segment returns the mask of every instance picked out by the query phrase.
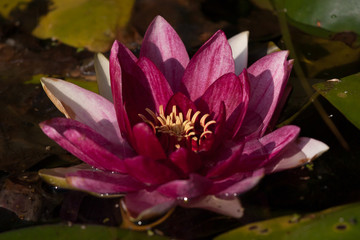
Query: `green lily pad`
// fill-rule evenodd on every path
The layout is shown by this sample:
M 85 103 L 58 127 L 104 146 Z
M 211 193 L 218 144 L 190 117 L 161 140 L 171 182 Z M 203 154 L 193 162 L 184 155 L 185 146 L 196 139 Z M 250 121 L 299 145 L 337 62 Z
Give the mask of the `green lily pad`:
M 152 236 L 148 234 L 140 232 L 131 231 L 113 227 L 109 227 L 96 225 L 62 225 L 50 225 L 38 226 L 20 229 L 2 233 L 0 235 L 0 240 L 6 240 L 10 239 L 15 240 L 30 240 L 41 239 L 64 240 L 80 240 L 84 239 L 89 240 L 114 240 L 118 239 L 137 240 L 146 239 L 157 240 L 168 239 L 162 236 L 154 235 Z
M 314 88 L 332 104 L 341 112 L 345 115 L 344 116 L 358 128 L 360 129 L 360 73 L 359 73 L 338 80 L 336 79 L 313 85 Z
M 275 1 L 279 8 L 284 10 L 291 23 L 303 31 L 311 34 L 328 38 L 329 37 L 340 40 L 345 40 L 342 38 L 346 38 L 346 41 L 350 41 L 350 45 L 355 41 L 360 32 L 360 18 L 358 17 L 360 14 L 360 2 L 357 0 L 346 0 L 342 1 L 334 0 L 275 0 Z
M 301 216 L 296 214 L 272 219 L 260 222 L 252 223 L 223 234 L 214 239 L 219 240 L 244 239 L 259 240 L 271 239 L 284 240 L 305 240 L 320 239 L 335 240 L 339 239 L 348 240 L 360 238 L 360 230 L 358 220 L 360 217 L 360 203 L 356 203 L 328 209 L 322 212 Z

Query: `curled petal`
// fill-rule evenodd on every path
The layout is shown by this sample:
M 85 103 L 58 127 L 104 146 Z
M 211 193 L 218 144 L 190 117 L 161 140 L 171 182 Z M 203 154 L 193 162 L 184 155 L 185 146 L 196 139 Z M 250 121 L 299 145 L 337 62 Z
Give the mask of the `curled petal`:
M 66 174 L 66 179 L 69 184 L 74 187 L 78 189 L 84 190 L 90 192 L 101 194 L 114 194 L 131 192 L 139 190 L 145 187 L 142 183 L 130 176 L 125 174 L 106 172 L 96 170 L 88 171 L 83 170 Z
M 189 61 L 189 57 L 187 53 L 186 49 L 183 43 L 178 35 L 168 22 L 163 18 L 161 16 L 157 16 L 152 22 L 149 26 L 145 34 L 140 53 L 140 57 L 146 57 L 152 61 L 158 68 L 163 74 L 168 81 L 170 85 L 174 92 L 178 91 L 181 83 L 181 79 L 183 75 L 185 69 Z
M 276 172 L 291 168 L 297 167 L 309 162 L 318 157 L 330 148 L 324 143 L 320 141 L 311 138 L 301 137 L 287 147 L 270 163 L 265 166 L 267 173 Z
M 165 214 L 169 210 L 176 205 L 176 200 L 165 196 L 156 191 L 141 190 L 133 193 L 128 193 L 125 197 L 123 202 L 126 209 L 129 214 L 136 220 L 143 219 L 147 219 Z
M 42 78 L 41 81 L 43 88 L 51 100 L 60 111 L 68 118 L 76 120 L 85 124 L 93 129 L 113 143 L 116 144 L 123 144 L 125 140 L 121 137 L 119 126 L 118 127 L 114 106 L 110 101 L 97 94 L 82 88 L 76 85 L 59 79 L 47 78 Z
M 187 201 L 180 202 L 180 206 L 187 208 L 200 208 L 215 212 L 224 215 L 236 218 L 239 218 L 243 216 L 244 209 L 243 208 L 241 204 L 239 199 L 235 197 L 227 199 L 225 199 L 219 198 L 213 195 L 208 195 L 201 198 L 195 200 Z
M 87 126 L 74 120 L 63 118 L 56 118 L 40 123 L 40 126 L 44 133 L 59 144 L 62 147 L 67 150 L 80 159 L 92 166 L 102 169 L 111 170 L 109 171 L 127 172 L 122 159 L 125 158 L 132 157 L 134 154 L 131 148 L 126 145 L 122 145 L 120 146 L 112 144 L 99 134 Z
M 196 100 L 205 92 L 208 87 L 220 77 L 225 74 L 230 72 L 234 72 L 235 68 L 234 61 L 232 57 L 231 49 L 225 35 L 222 31 L 218 31 L 200 48 L 190 61 L 184 73 L 182 81 L 186 89 L 185 91 L 193 102 Z
M 101 53 L 96 53 L 94 59 L 94 63 L 97 81 L 100 95 L 112 102 L 113 100 L 112 96 L 110 79 L 109 64 L 109 60 Z
M 249 31 L 244 31 L 228 39 L 228 41 L 232 50 L 232 54 L 235 62 L 235 74 L 238 75 L 243 71 L 243 69 L 247 67 L 248 55 L 248 45 Z

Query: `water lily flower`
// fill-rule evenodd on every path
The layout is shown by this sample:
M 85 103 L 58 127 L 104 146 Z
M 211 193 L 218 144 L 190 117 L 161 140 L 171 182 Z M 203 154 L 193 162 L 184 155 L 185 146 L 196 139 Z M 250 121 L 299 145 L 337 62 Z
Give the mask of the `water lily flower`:
M 161 214 L 178 205 L 189 208 L 202 208 L 233 217 L 242 217 L 243 209 L 237 196 L 255 186 L 264 175 L 305 164 L 328 149 L 324 143 L 310 138 L 298 137 L 300 129 L 296 126 L 284 126 L 269 133 L 268 126 L 283 95 L 292 65 L 292 61 L 287 60 L 288 52 L 282 51 L 265 56 L 246 69 L 247 61 L 247 32 L 238 35 L 228 41 L 223 31 L 216 32 L 190 59 L 182 41 L 175 31 L 162 17 L 157 16 L 149 26 L 143 40 L 139 58 L 118 41 L 113 44 L 109 61 L 101 54 L 97 54 L 95 63 L 100 95 L 59 79 L 43 78 L 42 85 L 49 97 L 66 118 L 56 118 L 40 123 L 42 131 L 64 148 L 87 164 L 80 167 L 46 170 L 40 172 L 42 176 L 62 179 L 67 187 L 99 194 L 123 194 L 122 204 L 135 220 Z

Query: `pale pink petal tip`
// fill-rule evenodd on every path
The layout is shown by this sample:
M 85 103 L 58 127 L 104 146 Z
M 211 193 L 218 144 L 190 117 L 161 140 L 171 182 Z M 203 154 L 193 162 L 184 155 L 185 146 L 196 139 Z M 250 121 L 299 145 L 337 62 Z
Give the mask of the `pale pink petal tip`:
M 101 53 L 97 53 L 94 57 L 94 63 L 97 81 L 100 95 L 112 102 L 113 102 L 112 94 L 111 89 L 110 79 L 109 64 L 109 60 Z
M 329 148 L 329 146 L 322 142 L 315 139 L 303 137 L 297 140 L 297 143 L 301 150 L 305 155 L 308 161 L 310 161 L 318 157 L 328 150 Z

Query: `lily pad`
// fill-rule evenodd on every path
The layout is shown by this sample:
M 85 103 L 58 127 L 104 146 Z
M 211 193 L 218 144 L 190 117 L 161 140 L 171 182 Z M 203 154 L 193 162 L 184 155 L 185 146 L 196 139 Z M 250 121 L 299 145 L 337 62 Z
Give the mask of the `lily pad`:
M 48 225 L 31 227 L 2 233 L 0 235 L 0 240 L 10 239 L 15 240 L 33 240 L 37 239 L 68 240 L 83 240 L 81 239 L 92 240 L 98 239 L 105 240 L 111 240 L 122 239 L 133 240 L 148 239 L 155 240 L 168 239 L 162 236 L 154 235 L 152 236 L 148 234 L 144 233 L 127 230 L 122 229 L 113 227 L 108 227 L 96 225 L 62 225 Z
M 360 236 L 360 230 L 358 220 L 360 217 L 360 203 L 351 204 L 332 208 L 318 213 L 310 214 L 304 216 L 296 215 L 291 215 L 272 219 L 260 222 L 252 223 L 223 234 L 214 239 L 219 240 L 244 239 L 261 240 L 269 239 L 286 240 L 300 240 L 323 239 L 331 240 L 340 239 L 346 240 L 349 239 L 358 239 Z
M 313 87 L 332 104 L 341 112 L 342 112 L 349 121 L 353 123 L 356 127 L 360 129 L 360 73 L 359 73 L 340 79 L 341 80 L 336 79 L 330 80 L 326 82 L 315 84 Z
M 334 38 L 338 38 L 342 36 L 332 34 L 335 33 L 340 33 L 345 34 L 354 33 L 354 40 L 356 39 L 356 35 L 360 35 L 360 20 L 358 16 L 360 15 L 360 2 L 356 0 L 347 0 L 343 1 L 333 0 L 276 0 L 277 4 L 282 7 L 293 25 L 306 32 L 319 36 L 328 37 L 330 35 Z

